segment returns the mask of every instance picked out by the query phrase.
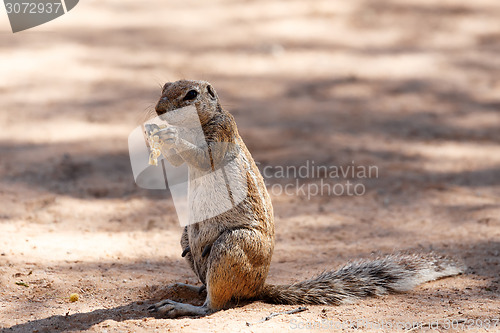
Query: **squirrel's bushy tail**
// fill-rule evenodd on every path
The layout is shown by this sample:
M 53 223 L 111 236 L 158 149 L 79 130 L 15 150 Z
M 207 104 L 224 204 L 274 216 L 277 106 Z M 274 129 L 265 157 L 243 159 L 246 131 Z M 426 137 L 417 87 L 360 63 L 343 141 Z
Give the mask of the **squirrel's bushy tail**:
M 401 254 L 399 255 L 392 255 L 368 261 L 358 261 L 347 265 L 335 271 L 326 271 L 311 279 L 287 285 L 265 285 L 261 296 L 264 301 L 276 304 L 337 304 L 348 303 L 363 297 L 381 295 L 391 292 L 400 292 L 409 290 L 422 283 L 448 276 L 456 275 L 464 272 L 465 267 L 451 259 L 431 254 L 427 255 L 417 255 Z

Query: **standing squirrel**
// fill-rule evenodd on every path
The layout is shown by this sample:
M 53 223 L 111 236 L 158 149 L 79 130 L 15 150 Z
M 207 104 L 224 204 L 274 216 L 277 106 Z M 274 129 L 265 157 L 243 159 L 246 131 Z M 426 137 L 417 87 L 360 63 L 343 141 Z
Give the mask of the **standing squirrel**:
M 207 294 L 206 301 L 200 306 L 164 300 L 151 306 L 149 310 L 171 318 L 179 316 L 203 316 L 227 307 L 232 300 L 260 300 L 277 304 L 330 304 L 335 305 L 351 302 L 359 298 L 409 290 L 419 284 L 440 278 L 460 274 L 465 268 L 453 260 L 432 254 L 424 255 L 406 254 L 392 255 L 369 261 L 360 261 L 349 264 L 337 270 L 324 272 L 311 279 L 286 285 L 271 285 L 265 283 L 274 249 L 274 226 L 273 207 L 263 179 L 251 155 L 240 137 L 233 116 L 221 107 L 217 94 L 209 82 L 182 80 L 165 84 L 155 110 L 159 116 L 186 106 L 195 106 L 204 137 L 193 138 L 189 141 L 180 137 L 180 127 L 170 126 L 158 134 L 163 143 L 163 154 L 169 162 L 176 166 L 186 163 L 189 171 L 189 188 L 191 199 L 189 208 L 192 215 L 199 210 L 206 210 L 209 204 L 200 193 L 214 184 L 203 184 L 202 176 L 221 167 L 231 161 L 238 167 L 229 169 L 234 173 L 242 173 L 247 187 L 246 197 L 234 207 L 223 213 L 186 226 L 181 237 L 182 254 L 202 283 L 202 287 L 178 284 L 200 292 L 206 289 Z M 211 188 L 212 193 L 228 190 L 221 188 Z M 211 195 L 211 203 L 218 202 Z

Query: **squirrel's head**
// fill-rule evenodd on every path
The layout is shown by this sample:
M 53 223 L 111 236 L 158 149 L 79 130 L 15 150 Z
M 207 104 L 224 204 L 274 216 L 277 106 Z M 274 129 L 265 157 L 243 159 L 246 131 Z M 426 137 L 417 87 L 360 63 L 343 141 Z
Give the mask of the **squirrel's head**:
M 223 112 L 217 94 L 209 82 L 203 81 L 180 80 L 175 82 L 168 82 L 163 86 L 161 96 L 155 108 L 156 114 L 161 115 L 174 110 L 191 105 L 195 106 L 202 126 L 219 113 Z

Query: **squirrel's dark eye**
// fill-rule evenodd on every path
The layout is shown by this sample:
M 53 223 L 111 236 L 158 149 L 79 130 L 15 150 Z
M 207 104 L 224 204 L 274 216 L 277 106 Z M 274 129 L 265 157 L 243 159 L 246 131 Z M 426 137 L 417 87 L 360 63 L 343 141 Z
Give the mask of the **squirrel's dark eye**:
M 183 99 L 184 101 L 188 100 L 192 100 L 196 98 L 198 96 L 198 92 L 195 90 L 190 90 L 185 96 Z
M 207 87 L 207 91 L 211 98 L 214 99 L 216 98 L 215 94 L 211 86 L 209 84 Z

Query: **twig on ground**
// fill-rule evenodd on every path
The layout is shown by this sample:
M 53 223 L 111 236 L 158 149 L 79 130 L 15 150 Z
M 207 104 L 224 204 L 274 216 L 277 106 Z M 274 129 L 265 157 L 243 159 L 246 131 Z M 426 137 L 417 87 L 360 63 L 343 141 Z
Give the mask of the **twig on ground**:
M 272 313 L 268 316 L 255 323 L 252 324 L 252 323 L 247 322 L 246 325 L 249 326 L 255 325 L 269 320 L 279 315 L 286 314 L 293 314 L 301 312 L 308 310 L 308 308 L 306 307 L 299 307 L 299 308 L 287 311 L 282 312 Z

